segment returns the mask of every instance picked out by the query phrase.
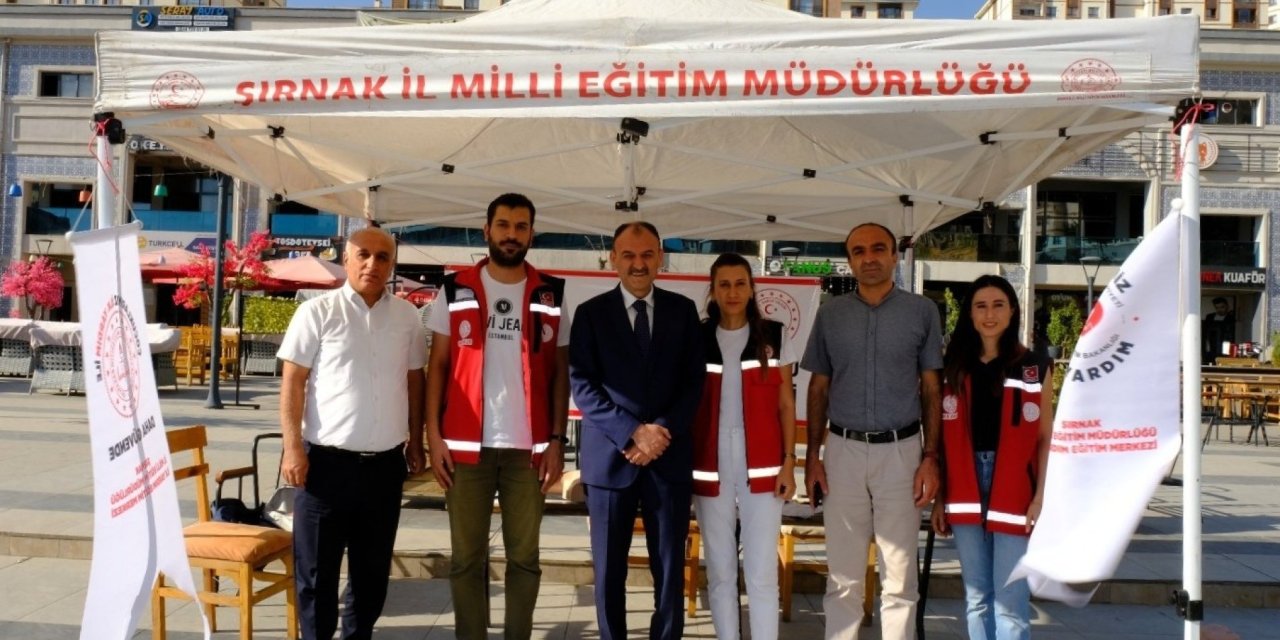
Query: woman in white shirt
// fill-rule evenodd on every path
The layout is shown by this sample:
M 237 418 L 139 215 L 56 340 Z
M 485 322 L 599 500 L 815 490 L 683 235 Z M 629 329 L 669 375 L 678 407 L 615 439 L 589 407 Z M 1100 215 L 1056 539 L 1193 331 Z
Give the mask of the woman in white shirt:
M 694 426 L 694 504 L 702 535 L 707 566 L 710 606 L 718 639 L 739 639 L 738 548 L 739 519 L 751 634 L 754 640 L 775 640 L 778 633 L 778 587 L 775 555 L 783 502 L 793 496 L 796 486 L 794 471 L 795 405 L 791 369 L 796 360 L 785 337 L 785 327 L 763 317 L 756 302 L 754 281 L 748 261 L 736 253 L 720 255 L 711 267 L 711 293 L 703 326 L 707 375 L 702 399 Z

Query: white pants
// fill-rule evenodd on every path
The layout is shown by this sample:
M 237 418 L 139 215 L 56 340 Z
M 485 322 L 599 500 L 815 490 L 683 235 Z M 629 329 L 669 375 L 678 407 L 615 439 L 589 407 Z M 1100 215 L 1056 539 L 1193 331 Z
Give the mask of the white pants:
M 739 430 L 721 430 L 719 436 L 719 457 L 720 493 L 715 497 L 694 496 L 697 519 L 702 533 L 703 551 L 706 562 L 710 608 L 717 637 L 721 640 L 739 639 L 738 548 L 735 531 L 740 518 L 743 567 L 749 604 L 749 622 L 752 640 L 776 640 L 778 635 L 779 607 L 777 548 L 783 501 L 772 492 L 751 494 L 748 484 L 744 433 Z
M 825 465 L 829 489 L 824 514 L 829 574 L 824 603 L 827 640 L 857 640 L 861 625 L 867 552 L 873 534 L 878 547 L 881 582 L 881 637 L 887 640 L 912 640 L 916 637 L 914 621 L 918 594 L 917 554 L 920 511 L 914 506 L 913 491 L 914 475 L 922 458 L 919 435 L 892 443 L 870 444 L 832 435 L 827 438 Z

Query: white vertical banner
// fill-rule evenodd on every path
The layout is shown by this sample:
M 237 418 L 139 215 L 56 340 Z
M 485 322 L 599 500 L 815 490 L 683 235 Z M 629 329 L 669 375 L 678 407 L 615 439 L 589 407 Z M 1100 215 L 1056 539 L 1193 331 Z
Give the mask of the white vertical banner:
M 184 542 L 178 500 L 145 331 L 145 320 L 137 246 L 139 225 L 135 224 L 70 235 L 76 272 L 94 484 L 94 541 L 92 562 L 80 639 L 129 639 L 145 611 L 158 571 L 194 598 L 195 590 Z M 205 638 L 210 637 L 206 619 Z
M 1010 579 L 1027 578 L 1034 594 L 1080 607 L 1088 603 L 1099 582 L 1112 577 L 1150 499 L 1180 448 L 1179 395 L 1179 212 L 1168 214 L 1131 254 L 1090 312 L 1066 372 L 1055 419 L 1042 510 L 1026 552 Z

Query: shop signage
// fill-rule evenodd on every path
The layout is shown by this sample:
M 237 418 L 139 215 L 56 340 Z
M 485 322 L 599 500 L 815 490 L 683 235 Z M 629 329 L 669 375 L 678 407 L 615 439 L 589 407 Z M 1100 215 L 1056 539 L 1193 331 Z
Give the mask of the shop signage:
M 134 152 L 171 152 L 172 150 L 160 142 L 141 135 L 131 135 L 127 143 L 129 151 Z
M 767 264 L 769 274 L 785 274 L 795 276 L 851 276 L 852 274 L 847 262 L 833 262 L 829 260 L 792 260 L 780 258 L 771 258 Z
M 132 29 L 148 31 L 215 31 L 235 29 L 236 9 L 232 8 L 212 6 L 163 6 L 161 7 L 144 7 L 134 8 L 132 12 Z
M 275 258 L 292 258 L 312 255 L 324 260 L 337 262 L 341 254 L 342 237 L 275 236 L 271 236 L 271 240 Z
M 174 248 L 181 248 L 198 253 L 201 245 L 207 245 L 212 248 L 216 241 L 215 236 L 208 236 L 187 232 L 167 232 L 163 231 L 145 232 L 138 234 L 138 245 L 140 251 L 145 251 Z
M 1266 284 L 1266 274 L 1264 269 L 1258 268 L 1241 268 L 1237 269 L 1201 269 L 1201 287 L 1224 288 L 1251 289 L 1263 290 Z

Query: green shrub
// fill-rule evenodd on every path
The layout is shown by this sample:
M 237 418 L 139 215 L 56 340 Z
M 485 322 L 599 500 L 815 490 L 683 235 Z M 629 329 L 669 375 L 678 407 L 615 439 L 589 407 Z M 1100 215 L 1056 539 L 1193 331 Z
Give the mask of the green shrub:
M 953 294 L 950 288 L 944 289 L 944 300 L 946 311 L 944 336 L 949 337 L 954 331 L 957 325 L 961 312 L 959 300 Z
M 1051 344 L 1062 347 L 1062 357 L 1069 359 L 1083 328 L 1084 319 L 1078 306 L 1072 300 L 1051 308 L 1049 323 L 1046 328 L 1047 336 Z
M 284 334 L 293 315 L 300 303 L 294 300 L 256 296 L 245 296 L 244 332 L 252 334 Z

